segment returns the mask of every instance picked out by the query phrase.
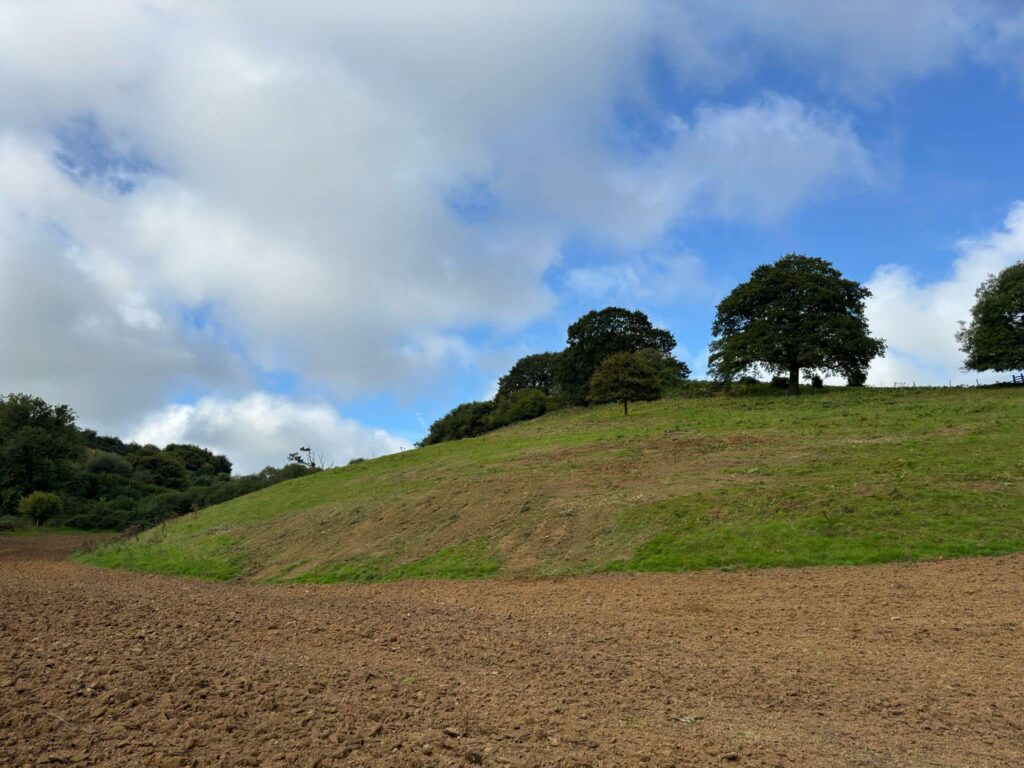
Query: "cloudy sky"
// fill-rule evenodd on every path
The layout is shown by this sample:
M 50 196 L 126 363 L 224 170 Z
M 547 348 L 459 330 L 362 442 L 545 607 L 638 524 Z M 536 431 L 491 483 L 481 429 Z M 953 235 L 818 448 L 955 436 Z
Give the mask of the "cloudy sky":
M 870 371 L 873 384 L 967 382 L 953 336 L 981 279 L 1024 257 L 1024 6 L 1012 0 L 863 0 L 851 4 L 804 0 L 560 0 L 556 2 L 320 0 L 0 0 L 0 391 L 26 391 L 76 407 L 82 424 L 143 442 L 194 441 L 228 453 L 240 471 L 280 463 L 299 444 L 311 444 L 337 462 L 409 447 L 433 420 L 459 402 L 489 396 L 497 377 L 521 354 L 563 347 L 566 325 L 585 311 L 612 304 L 641 309 L 677 336 L 680 356 L 702 374 L 714 305 L 756 266 L 793 250 L 822 257 L 874 289 L 869 319 L 892 351 Z

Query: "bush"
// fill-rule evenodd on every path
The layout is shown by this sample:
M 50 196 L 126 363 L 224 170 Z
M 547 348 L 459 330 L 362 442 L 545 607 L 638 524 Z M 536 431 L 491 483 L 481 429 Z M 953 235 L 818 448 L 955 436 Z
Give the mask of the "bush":
M 789 384 L 789 377 L 776 375 L 772 377 L 771 384 L 772 386 L 779 389 L 784 389 L 788 390 Z
M 814 374 L 811 378 L 811 385 L 813 389 L 821 389 L 825 386 L 822 378 L 819 374 Z
M 37 491 L 22 498 L 18 505 L 18 511 L 20 515 L 31 520 L 37 525 L 48 520 L 58 517 L 63 514 L 64 508 L 63 500 L 56 494 L 47 492 Z
M 24 518 L 18 516 L 6 515 L 0 515 L 0 531 L 14 531 L 24 528 L 26 524 Z
M 548 398 L 542 390 L 529 388 L 512 391 L 509 395 L 496 400 L 495 407 L 488 419 L 489 429 L 496 429 L 520 421 L 535 418 L 544 414 L 548 409 Z
M 868 374 L 866 370 L 857 370 L 847 375 L 847 387 L 863 387 L 866 383 Z

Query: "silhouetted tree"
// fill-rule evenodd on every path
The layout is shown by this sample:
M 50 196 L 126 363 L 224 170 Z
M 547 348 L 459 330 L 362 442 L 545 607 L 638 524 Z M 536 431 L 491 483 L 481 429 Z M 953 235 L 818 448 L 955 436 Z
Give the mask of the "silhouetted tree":
M 975 303 L 971 311 L 972 317 L 970 324 L 961 323 L 961 329 L 957 335 L 961 350 L 966 354 L 965 369 L 977 371 L 1006 371 L 1024 369 L 1024 261 L 1004 269 L 998 276 L 990 276 L 977 290 Z
M 870 336 L 864 313 L 866 299 L 871 295 L 869 290 L 855 281 L 845 279 L 827 260 L 790 253 L 773 264 L 761 266 L 754 270 L 749 281 L 738 286 L 718 305 L 708 366 L 717 377 L 728 381 L 738 375 L 764 368 L 769 372 L 789 374 L 789 394 L 799 394 L 800 369 L 807 368 L 838 376 L 865 370 L 874 358 L 884 355 L 885 342 Z

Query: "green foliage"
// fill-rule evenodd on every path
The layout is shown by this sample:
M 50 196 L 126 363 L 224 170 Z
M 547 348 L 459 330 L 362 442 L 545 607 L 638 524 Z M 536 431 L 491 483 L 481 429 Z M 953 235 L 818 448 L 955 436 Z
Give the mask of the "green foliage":
M 568 327 L 566 350 L 562 352 L 559 367 L 559 380 L 562 392 L 571 404 L 581 404 L 586 403 L 590 381 L 601 362 L 606 358 L 618 352 L 639 352 L 646 349 L 653 350 L 668 359 L 676 345 L 673 335 L 667 330 L 655 328 L 643 311 L 630 311 L 616 307 L 609 307 L 599 311 L 590 311 Z
M 61 497 L 54 493 L 40 491 L 35 491 L 21 499 L 18 505 L 18 514 L 31 520 L 37 525 L 56 518 L 60 517 L 64 510 L 64 505 Z
M 185 462 L 180 456 L 165 450 L 161 450 L 153 446 L 147 446 L 130 455 L 130 462 L 138 479 L 142 482 L 170 489 L 180 490 L 189 486 L 188 472 Z
M 58 523 L 88 530 L 119 530 L 138 525 L 153 525 L 186 512 L 231 499 L 310 472 L 306 467 L 267 468 L 254 475 L 231 478 L 231 462 L 225 457 L 194 445 L 171 444 L 162 450 L 154 446 L 141 446 L 75 426 L 74 413 L 68 406 L 50 406 L 41 399 L 26 395 L 12 395 L 0 399 L 0 515 L 13 516 L 18 512 L 20 500 L 36 491 L 54 492 L 62 502 L 62 510 L 49 515 L 50 525 Z
M 133 473 L 132 465 L 119 454 L 101 450 L 90 450 L 85 465 L 85 472 L 96 475 L 111 475 L 125 477 L 131 477 Z
M 999 275 L 989 277 L 977 290 L 975 303 L 971 311 L 972 317 L 970 324 L 962 324 L 957 337 L 961 350 L 966 354 L 965 369 L 977 371 L 1007 371 L 1024 369 L 1024 262 L 1019 262 L 1002 271 Z
M 427 435 L 419 444 L 424 446 L 481 435 L 491 429 L 490 418 L 495 409 L 495 403 L 492 401 L 463 403 L 432 424 Z
M 500 399 L 510 395 L 514 392 L 527 389 L 538 390 L 547 395 L 552 395 L 558 391 L 558 374 L 561 354 L 554 352 L 527 355 L 516 362 L 507 374 L 499 379 L 497 398 Z
M 718 378 L 728 380 L 745 372 L 762 369 L 775 373 L 788 374 L 790 394 L 798 393 L 800 369 L 807 368 L 836 375 L 853 376 L 865 370 L 873 359 L 884 354 L 885 343 L 870 336 L 863 310 L 870 291 L 855 281 L 847 280 L 828 261 L 790 253 L 773 264 L 761 266 L 754 270 L 749 281 L 738 286 L 719 304 L 714 324 L 709 367 Z
M 232 464 L 225 456 L 216 454 L 209 450 L 195 445 L 185 444 L 169 444 L 164 448 L 164 452 L 181 460 L 194 482 L 198 478 L 229 477 L 232 469 Z
M 15 514 L 20 499 L 34 491 L 62 491 L 75 473 L 75 463 L 82 456 L 82 443 L 74 423 L 75 413 L 66 405 L 51 406 L 40 398 L 22 394 L 13 394 L 0 398 L 0 513 Z
M 540 353 L 521 358 L 499 382 L 498 393 L 493 401 L 467 403 L 460 405 L 432 424 L 427 435 L 418 445 L 423 446 L 481 435 L 489 431 L 520 421 L 531 419 L 569 404 L 586 404 L 591 378 L 602 361 L 618 352 L 638 353 L 653 372 L 660 392 L 680 387 L 691 373 L 687 365 L 670 356 L 676 342 L 670 332 L 654 327 L 642 312 L 611 307 L 586 314 L 568 328 L 568 348 L 560 353 Z
M 549 397 L 542 391 L 538 389 L 519 389 L 495 400 L 494 407 L 488 418 L 488 425 L 490 429 L 496 429 L 517 422 L 539 417 L 549 410 Z
M 623 404 L 624 414 L 628 414 L 628 402 L 656 400 L 661 394 L 662 386 L 659 378 L 658 355 L 627 352 L 618 352 L 608 357 L 601 362 L 591 380 L 589 390 L 589 396 L 592 402 L 600 403 L 609 402 L 618 402 Z

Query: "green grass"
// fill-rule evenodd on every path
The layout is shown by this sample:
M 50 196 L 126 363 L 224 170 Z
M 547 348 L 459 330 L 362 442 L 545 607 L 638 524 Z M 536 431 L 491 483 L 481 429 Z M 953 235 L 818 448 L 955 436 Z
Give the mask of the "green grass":
M 65 535 L 80 535 L 84 536 L 107 535 L 113 535 L 117 533 L 116 531 L 104 530 L 86 530 L 64 526 L 56 526 L 43 525 L 39 526 L 30 526 L 9 530 L 0 530 L 0 536 L 41 536 L 58 534 Z
M 654 571 L 869 563 L 1024 551 L 1024 458 L 1018 444 L 1024 417 L 1024 389 L 833 390 L 792 399 L 781 396 L 678 398 L 634 406 L 626 418 L 616 406 L 564 411 L 472 439 L 410 451 L 288 482 L 172 522 L 130 542 L 107 545 L 78 558 L 84 562 L 169 574 L 278 581 L 323 582 L 580 573 L 614 570 Z
M 162 536 L 148 532 L 136 540 L 112 542 L 101 546 L 91 551 L 72 555 L 72 559 L 84 563 L 112 568 L 119 568 L 166 575 L 178 575 L 213 580 L 229 580 L 239 578 L 246 570 L 246 558 L 241 552 L 234 548 L 230 537 L 223 534 L 211 534 L 195 541 L 185 548 L 179 542 L 165 543 Z

